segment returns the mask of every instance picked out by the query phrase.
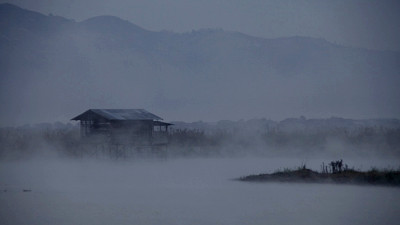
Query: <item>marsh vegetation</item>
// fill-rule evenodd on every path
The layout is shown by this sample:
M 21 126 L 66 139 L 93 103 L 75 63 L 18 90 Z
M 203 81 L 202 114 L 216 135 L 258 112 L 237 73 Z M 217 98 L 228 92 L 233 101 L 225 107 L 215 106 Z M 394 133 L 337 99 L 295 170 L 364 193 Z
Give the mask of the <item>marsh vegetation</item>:
M 288 169 L 288 168 L 268 174 L 269 173 L 255 175 L 251 175 L 239 178 L 240 181 L 273 182 L 299 182 L 322 183 L 354 184 L 377 185 L 396 186 L 400 186 L 400 170 L 388 169 L 379 169 L 373 168 L 367 171 L 362 171 L 350 168 L 345 163 L 344 165 L 342 160 L 332 161 L 328 164 L 323 163 L 321 166 L 322 170 L 319 172 L 306 168 L 305 164 L 295 169 Z
M 75 158 L 79 157 L 128 158 L 140 155 L 149 155 L 156 156 L 160 154 L 164 156 L 214 156 L 253 155 L 303 157 L 310 155 L 325 155 L 333 157 L 357 156 L 378 157 L 393 157 L 398 158 L 400 154 L 400 127 L 397 123 L 364 125 L 344 125 L 337 122 L 330 126 L 326 125 L 327 121 L 314 122 L 310 120 L 299 119 L 291 122 L 284 121 L 276 122 L 262 119 L 258 120 L 238 121 L 221 121 L 217 123 L 178 123 L 173 127 L 168 135 L 168 148 L 162 148 L 152 151 L 147 148 L 138 148 L 110 143 L 102 139 L 81 139 L 77 125 L 59 123 L 31 125 L 20 127 L 14 127 L 0 128 L 0 159 L 14 159 L 27 158 L 37 155 L 55 155 Z M 307 124 L 299 127 L 299 121 Z M 317 124 L 311 126 L 306 123 Z

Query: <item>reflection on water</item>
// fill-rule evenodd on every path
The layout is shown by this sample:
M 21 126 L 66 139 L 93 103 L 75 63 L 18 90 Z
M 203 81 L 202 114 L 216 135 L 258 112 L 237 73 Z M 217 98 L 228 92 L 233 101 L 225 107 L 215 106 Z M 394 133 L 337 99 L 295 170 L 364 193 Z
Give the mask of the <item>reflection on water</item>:
M 51 161 L 10 162 L 0 164 L 0 204 L 0 224 L 7 224 L 397 224 L 400 218 L 396 210 L 400 208 L 400 188 L 343 185 L 272 183 L 247 183 L 230 180 L 245 175 L 267 172 L 286 167 L 293 168 L 303 163 L 314 169 L 319 169 L 322 160 L 275 159 L 261 158 L 222 158 L 218 159 L 178 159 L 119 161 Z M 398 168 L 397 161 L 382 161 L 354 160 L 346 163 L 362 169 L 368 169 L 372 166 Z M 28 188 L 33 192 L 22 192 Z

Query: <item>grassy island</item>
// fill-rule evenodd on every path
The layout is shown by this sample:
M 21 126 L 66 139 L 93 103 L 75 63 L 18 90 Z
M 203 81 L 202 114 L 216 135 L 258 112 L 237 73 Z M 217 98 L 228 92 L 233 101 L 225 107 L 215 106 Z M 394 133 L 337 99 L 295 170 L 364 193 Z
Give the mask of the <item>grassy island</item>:
M 321 172 L 314 171 L 308 168 L 304 165 L 295 169 L 286 169 L 269 174 L 265 174 L 251 175 L 239 178 L 240 181 L 263 182 L 299 182 L 322 183 L 356 184 L 379 185 L 396 186 L 400 187 L 400 170 L 384 170 L 372 169 L 368 171 L 359 171 L 354 169 L 350 169 L 346 166 L 342 168 L 342 161 L 335 161 L 337 162 L 332 162 L 326 166 L 323 163 Z

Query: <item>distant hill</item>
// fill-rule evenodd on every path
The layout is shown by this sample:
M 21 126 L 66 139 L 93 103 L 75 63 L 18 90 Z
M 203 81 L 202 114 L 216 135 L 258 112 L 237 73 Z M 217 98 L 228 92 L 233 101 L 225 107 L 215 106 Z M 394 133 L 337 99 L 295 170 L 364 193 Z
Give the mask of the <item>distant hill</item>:
M 183 33 L 149 31 L 125 20 L 112 16 L 101 16 L 78 22 L 60 17 L 25 10 L 10 4 L 0 4 L 0 103 L 3 107 L 0 113 L 0 124 L 9 124 L 55 120 L 65 120 L 88 108 L 146 108 L 172 120 L 212 120 L 261 117 L 282 118 L 303 115 L 310 117 L 322 117 L 339 116 L 357 118 L 398 117 L 400 113 L 400 52 L 376 51 L 340 46 L 321 39 L 305 37 L 294 37 L 271 39 L 253 37 L 245 34 L 217 29 L 207 29 Z

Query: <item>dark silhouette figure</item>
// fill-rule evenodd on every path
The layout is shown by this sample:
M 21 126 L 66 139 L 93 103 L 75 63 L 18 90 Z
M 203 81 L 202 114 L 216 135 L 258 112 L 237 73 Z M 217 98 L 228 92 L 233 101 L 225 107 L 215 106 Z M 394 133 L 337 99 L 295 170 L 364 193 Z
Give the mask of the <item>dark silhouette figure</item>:
M 341 159 L 342 160 L 335 161 L 331 161 L 329 165 L 332 173 L 339 173 L 343 172 L 343 160 Z

